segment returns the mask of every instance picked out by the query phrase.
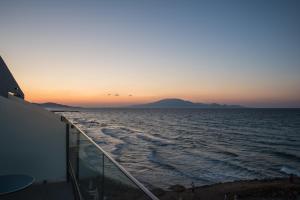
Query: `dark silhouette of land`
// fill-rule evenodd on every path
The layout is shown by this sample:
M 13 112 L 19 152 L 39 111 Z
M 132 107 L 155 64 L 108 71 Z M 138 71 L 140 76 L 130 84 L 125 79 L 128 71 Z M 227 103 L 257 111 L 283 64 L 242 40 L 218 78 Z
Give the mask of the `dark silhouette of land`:
M 75 108 L 77 107 L 72 107 L 72 106 L 61 104 L 49 102 L 45 103 L 33 103 L 33 104 L 47 108 Z
M 35 105 L 40 106 L 48 110 L 55 112 L 77 112 L 82 109 L 83 109 L 83 108 L 60 104 L 49 102 L 45 103 L 32 103 Z
M 243 108 L 242 106 L 238 105 L 230 105 L 213 103 L 209 104 L 201 103 L 196 103 L 189 101 L 184 100 L 175 98 L 172 98 L 168 99 L 163 99 L 152 103 L 136 105 L 131 106 L 131 107 L 138 108 Z

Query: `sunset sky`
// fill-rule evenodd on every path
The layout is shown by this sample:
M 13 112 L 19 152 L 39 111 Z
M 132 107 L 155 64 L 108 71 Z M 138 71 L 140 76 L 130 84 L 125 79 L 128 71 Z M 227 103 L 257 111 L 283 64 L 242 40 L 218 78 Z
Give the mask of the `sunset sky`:
M 40 0 L 8 0 L 0 2 L 0 53 L 21 87 L 28 101 L 39 102 L 55 102 L 73 105 L 96 106 L 115 106 L 149 102 L 165 98 L 181 98 L 195 102 L 237 104 L 256 107 L 300 107 L 300 1 L 278 0 L 227 0 L 205 0 L 108 0 L 104 1 L 96 0 L 69 1 L 59 0 L 44 1 Z

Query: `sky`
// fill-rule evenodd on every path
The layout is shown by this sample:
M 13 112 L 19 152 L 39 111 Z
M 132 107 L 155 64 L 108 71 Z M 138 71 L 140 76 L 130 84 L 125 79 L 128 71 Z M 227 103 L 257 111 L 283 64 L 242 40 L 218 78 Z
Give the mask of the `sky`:
M 83 106 L 119 106 L 150 102 L 165 98 L 181 98 L 195 102 L 237 104 L 253 107 L 300 107 L 300 1 L 294 0 L 146 0 L 85 0 L 79 1 L 53 0 L 49 1 L 37 0 L 5 0 L 0 2 L 0 54 L 14 75 L 25 95 L 26 100 L 33 102 L 52 102 Z

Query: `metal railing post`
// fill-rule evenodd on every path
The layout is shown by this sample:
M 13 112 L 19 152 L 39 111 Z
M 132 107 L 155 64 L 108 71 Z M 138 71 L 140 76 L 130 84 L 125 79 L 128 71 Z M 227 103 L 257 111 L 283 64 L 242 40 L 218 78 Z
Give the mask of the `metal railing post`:
M 67 181 L 68 183 L 70 179 L 69 175 L 70 177 L 69 172 L 69 125 L 70 124 L 66 123 L 66 173 Z
M 77 133 L 76 136 L 77 137 L 76 140 L 76 146 L 77 144 L 76 149 L 77 149 L 76 154 L 77 152 L 76 159 L 76 172 L 75 170 L 76 179 L 79 180 L 79 159 L 80 143 L 80 133 Z
M 104 171 L 104 162 L 105 158 L 104 160 L 104 154 L 102 154 L 102 191 L 101 192 L 102 200 L 104 200 L 104 176 L 105 178 Z

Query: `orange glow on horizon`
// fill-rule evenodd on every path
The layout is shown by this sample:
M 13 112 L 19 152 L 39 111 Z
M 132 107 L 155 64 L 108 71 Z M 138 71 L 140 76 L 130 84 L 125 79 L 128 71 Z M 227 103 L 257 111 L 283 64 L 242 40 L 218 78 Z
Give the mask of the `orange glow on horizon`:
M 154 99 L 160 99 L 156 97 L 144 96 L 134 96 L 130 94 L 111 94 L 107 93 L 107 94 L 78 93 L 70 91 L 58 91 L 54 92 L 36 91 L 31 92 L 27 92 L 25 97 L 27 101 L 39 103 L 51 102 L 70 105 L 77 106 L 121 106 L 137 104 L 142 103 L 149 102 Z
M 203 93 L 196 95 L 191 93 L 189 94 L 184 93 L 160 95 L 139 95 L 124 93 L 94 93 L 91 91 L 81 92 L 83 91 L 67 90 L 29 90 L 27 87 L 25 91 L 25 97 L 27 101 L 39 103 L 51 102 L 75 106 L 97 107 L 97 106 L 101 107 L 118 106 L 124 106 L 138 104 L 148 103 L 160 100 L 166 98 L 178 98 L 194 102 L 208 103 L 231 104 L 235 104 L 247 106 L 248 105 L 253 105 L 261 103 L 276 102 L 274 103 L 296 102 L 294 103 L 300 102 L 296 94 L 293 98 L 280 99 L 276 93 L 265 96 L 259 92 L 247 94 L 245 91 L 245 93 L 229 91 L 212 92 L 211 90 L 203 91 Z

